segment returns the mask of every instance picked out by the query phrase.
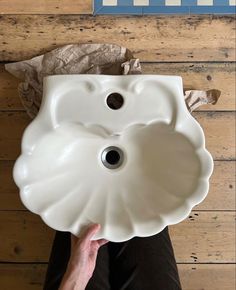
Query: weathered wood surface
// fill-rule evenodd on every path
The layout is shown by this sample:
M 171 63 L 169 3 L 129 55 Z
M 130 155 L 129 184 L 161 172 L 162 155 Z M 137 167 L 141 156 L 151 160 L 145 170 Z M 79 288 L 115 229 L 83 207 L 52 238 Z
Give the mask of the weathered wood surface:
M 193 115 L 203 128 L 205 134 L 206 140 L 206 146 L 212 155 L 214 159 L 220 160 L 229 159 L 227 160 L 234 159 L 235 161 L 235 112 L 206 112 L 208 113 L 200 112 L 194 112 Z
M 25 1 L 17 0 L 11 0 L 10 5 L 8 0 L 0 0 L 0 14 L 92 14 L 92 0 L 79 0 L 75 1 L 61 0 L 49 0 L 51 1 L 40 0 L 34 1 L 32 6 L 32 0 L 23 0 Z
M 221 160 L 231 160 L 235 159 L 235 150 L 234 146 L 235 134 L 235 112 L 196 112 L 192 115 L 196 118 L 203 128 L 205 133 L 206 139 L 206 145 L 208 149 L 213 155 L 214 159 Z M 0 160 L 15 160 L 20 152 L 20 141 L 24 130 L 29 123 L 30 119 L 25 112 L 0 112 Z
M 227 63 L 152 63 L 142 63 L 143 74 L 181 75 L 182 76 L 185 90 L 190 89 L 195 89 L 206 90 L 215 88 L 221 90 L 222 94 L 217 104 L 215 105 L 207 105 L 200 108 L 199 110 L 221 111 L 230 110 L 228 111 L 235 110 L 235 68 L 235 63 Z M 0 64 L 0 110 L 24 110 L 19 98 L 17 90 L 17 87 L 20 81 L 5 71 L 4 66 Z
M 170 231 L 177 261 L 179 263 L 190 263 L 194 262 L 199 263 L 224 263 L 235 262 L 235 212 L 193 212 L 188 219 L 181 223 L 170 227 Z
M 47 1 L 41 0 L 35 1 L 25 0 L 23 6 L 20 0 L 0 0 L 0 58 L 0 62 L 24 60 L 68 43 L 103 43 L 112 42 L 128 47 L 143 63 L 143 73 L 182 75 L 185 89 L 208 89 L 215 88 L 222 91 L 222 95 L 217 105 L 201 107 L 200 111 L 235 111 L 235 78 L 234 73 L 235 49 L 235 20 L 233 15 L 223 16 L 202 15 L 198 16 L 120 16 L 60 15 L 55 14 L 82 14 L 91 13 L 91 0 L 78 1 L 62 0 Z M 25 211 L 19 199 L 18 191 L 11 177 L 13 161 L 20 152 L 20 139 L 24 129 L 30 121 L 25 112 L 12 112 L 23 111 L 17 92 L 18 80 L 3 71 L 3 64 L 0 65 L 0 161 L 0 176 L 0 230 L 2 238 L 0 249 L 0 262 L 15 262 L 12 264 L 0 264 L 0 288 L 6 290 L 20 289 L 29 290 L 41 290 L 47 265 L 33 264 L 14 264 L 18 262 L 47 262 L 54 233 L 37 216 Z M 170 228 L 172 238 L 179 267 L 183 290 L 235 290 L 235 265 L 229 264 L 235 262 L 234 210 L 235 206 L 235 161 L 216 161 L 209 194 L 205 201 L 197 207 L 186 221 Z M 193 113 L 205 130 L 207 146 L 217 160 L 235 160 L 235 116 L 234 112 L 200 113 Z M 3 15 L 5 14 L 36 14 L 34 15 Z
M 204 202 L 200 203 L 194 210 L 235 210 L 236 205 L 235 204 L 235 161 L 215 161 L 215 166 L 214 171 L 212 177 L 210 181 L 210 191 Z M 0 210 L 25 210 L 25 208 L 20 200 L 19 191 L 14 182 L 12 177 L 12 173 L 14 161 L 0 161 Z
M 215 265 L 217 264 L 211 264 L 205 265 L 203 264 L 194 266 L 190 264 L 178 265 L 181 280 L 183 288 L 183 290 L 235 290 L 235 265 L 230 264 L 226 264 L 222 265 L 221 264 Z
M 42 290 L 43 288 L 44 278 L 46 273 L 47 265 L 27 264 L 0 264 L 0 281 L 1 289 L 4 290 Z
M 235 212 L 216 212 L 194 212 L 183 222 L 177 225 L 170 227 L 171 236 L 176 254 L 177 263 L 230 263 L 235 262 L 234 249 L 235 251 L 235 230 L 234 226 Z M 0 231 L 3 238 L 1 242 L 0 253 L 0 261 L 9 262 L 47 262 L 48 259 L 54 232 L 43 223 L 38 216 L 28 212 L 22 211 L 0 211 Z
M 158 63 L 142 63 L 143 73 L 157 74 L 170 75 L 180 75 L 183 79 L 184 90 L 202 90 L 217 89 L 221 91 L 221 96 L 216 105 L 205 105 L 199 108 L 200 111 L 205 110 L 216 111 L 235 110 L 235 95 L 236 91 L 235 84 L 235 63 L 227 63 L 164 63 L 166 64 Z
M 54 235 L 54 231 L 45 225 L 38 216 L 28 212 L 14 211 L 0 211 L 0 228 L 1 236 L 4 237 L 1 241 L 0 254 L 0 263 L 3 262 L 48 262 L 50 252 Z
M 98 16 L 94 17 L 89 15 L 2 15 L 0 18 L 0 41 L 1 45 L 0 56 L 0 61 L 15 61 L 30 58 L 36 55 L 50 50 L 53 48 L 70 43 L 108 43 L 113 42 L 124 46 L 133 51 L 135 56 L 139 58 L 143 61 L 175 61 L 179 62 L 184 61 L 235 61 L 235 44 L 234 15 L 218 16 L 209 15 L 163 16 Z
M 197 265 L 187 264 L 179 264 L 178 267 L 183 289 L 184 290 L 235 290 L 234 286 L 235 278 L 235 265 L 229 264 L 224 265 L 218 264 L 207 264 L 209 265 L 201 264 Z M 0 266 L 0 281 L 1 289 L 6 290 L 13 290 L 17 289 L 28 290 L 42 290 L 42 288 L 47 267 L 47 265 L 27 264 L 5 264 Z

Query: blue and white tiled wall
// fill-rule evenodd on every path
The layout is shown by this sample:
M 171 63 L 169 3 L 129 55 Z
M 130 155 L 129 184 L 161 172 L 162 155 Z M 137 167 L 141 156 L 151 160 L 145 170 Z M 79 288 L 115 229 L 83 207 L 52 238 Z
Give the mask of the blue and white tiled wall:
M 236 0 L 94 0 L 94 14 L 136 14 L 140 15 L 145 14 L 206 14 L 210 13 L 215 14 L 234 14 L 236 6 Z

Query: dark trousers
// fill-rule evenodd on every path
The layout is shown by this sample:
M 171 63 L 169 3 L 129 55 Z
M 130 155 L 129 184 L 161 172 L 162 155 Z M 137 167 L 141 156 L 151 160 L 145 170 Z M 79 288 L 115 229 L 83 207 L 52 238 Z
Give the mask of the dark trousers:
M 160 233 L 150 237 L 142 238 L 136 237 L 126 242 L 118 243 L 110 242 L 99 249 L 95 271 L 86 288 L 86 290 L 150 290 L 181 290 L 180 282 L 173 250 L 168 232 L 168 228 L 166 228 Z M 55 238 L 53 245 L 44 287 L 44 290 L 57 290 L 65 273 L 70 254 L 70 233 L 57 232 Z

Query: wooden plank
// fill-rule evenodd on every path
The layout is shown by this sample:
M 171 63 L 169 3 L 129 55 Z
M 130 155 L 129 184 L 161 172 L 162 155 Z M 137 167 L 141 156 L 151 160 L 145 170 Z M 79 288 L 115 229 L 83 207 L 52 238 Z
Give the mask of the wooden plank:
M 43 288 L 44 278 L 46 273 L 47 265 L 27 264 L 0 264 L 0 281 L 1 289 L 4 290 L 17 290 L 15 289 L 24 290 L 42 290 Z
M 231 160 L 235 159 L 235 150 L 234 146 L 235 136 L 235 112 L 195 112 L 193 115 L 198 121 L 204 129 L 206 137 L 206 142 L 208 150 L 212 153 L 213 157 L 218 160 Z M 20 152 L 20 140 L 22 136 L 23 131 L 29 123 L 30 119 L 25 112 L 0 112 L 0 160 L 15 160 Z
M 114 42 L 130 49 L 134 55 L 144 61 L 192 61 L 235 61 L 234 24 L 234 15 L 229 15 L 221 16 L 217 15 L 153 16 L 123 16 L 117 17 L 106 15 L 107 16 L 71 15 L 2 15 L 0 21 L 0 40 L 1 46 L 0 57 L 0 61 L 15 61 L 30 58 L 53 48 L 70 43 L 107 43 Z
M 171 235 L 176 255 L 177 263 L 233 263 L 235 259 L 235 230 L 234 226 L 235 212 L 194 212 L 183 222 L 170 228 Z M 53 237 L 53 231 L 43 224 L 38 216 L 28 212 L 22 211 L 0 211 L 0 230 L 1 234 L 4 238 L 1 243 L 0 254 L 0 261 L 11 262 L 47 262 Z
M 231 264 L 202 264 L 198 265 L 184 264 L 180 264 L 178 267 L 183 290 L 235 290 L 234 286 L 235 278 L 235 265 Z M 18 289 L 31 290 L 41 290 L 43 286 L 45 274 L 46 274 L 47 265 L 27 264 L 0 264 L 0 271 L 2 275 L 0 275 L 0 284 L 3 290 L 9 290 Z
M 24 110 L 18 94 L 18 90 L 17 88 L 20 81 L 5 70 L 4 65 L 5 64 L 0 64 L 0 110 Z
M 217 89 L 221 91 L 221 97 L 216 105 L 207 105 L 200 107 L 199 111 L 205 110 L 220 111 L 231 110 L 235 110 L 235 101 L 236 97 L 235 94 L 236 90 L 235 83 L 235 63 L 227 63 L 164 63 L 142 63 L 143 72 L 152 74 L 175 75 L 180 75 L 183 79 L 184 89 L 187 90 L 202 90 Z
M 235 161 L 215 161 L 215 166 L 213 175 L 210 181 L 210 191 L 204 202 L 200 203 L 194 210 L 236 210 L 235 197 Z M 0 161 L 0 210 L 25 210 L 25 208 L 20 200 L 19 193 L 18 189 L 15 184 L 12 177 L 12 173 L 14 161 Z
M 214 159 L 220 160 L 227 159 L 235 159 L 235 112 L 206 112 L 208 113 L 200 112 L 194 112 L 193 115 L 200 124 L 204 131 L 206 139 L 206 146 L 211 153 Z
M 54 231 L 45 225 L 37 215 L 27 212 L 15 211 L 2 211 L 0 214 L 0 228 L 1 236 L 5 238 L 2 239 L 0 251 L 0 262 L 48 262 L 50 252 L 54 235 Z
M 235 161 L 229 161 L 231 162 L 223 161 L 214 161 L 214 171 L 212 176 L 210 180 L 210 188 L 209 193 L 205 200 L 196 207 L 195 210 L 236 210 L 235 197 Z
M 235 212 L 194 212 L 183 222 L 170 227 L 170 233 L 172 240 L 177 262 L 180 263 L 226 263 L 235 262 Z
M 51 1 L 39 0 L 38 1 L 26 0 L 22 3 L 22 1 L 18 0 L 11 0 L 10 2 L 6 0 L 0 0 L 0 14 L 92 14 L 92 0 L 79 0 L 75 1 L 71 0 L 72 1 L 64 0 L 55 0 Z
M 183 290 L 235 290 L 235 265 L 229 264 L 218 265 L 214 264 L 198 265 L 184 264 L 178 266 L 180 277 L 182 284 Z
M 214 88 L 221 90 L 222 94 L 216 106 L 207 105 L 200 108 L 200 110 L 223 111 L 228 110 L 230 111 L 235 110 L 235 75 L 234 73 L 235 67 L 234 63 L 226 62 L 228 63 L 164 63 L 142 63 L 142 69 L 144 74 L 179 75 L 183 77 L 184 89 L 195 89 L 206 90 Z M 24 110 L 19 98 L 17 90 L 17 87 L 20 81 L 5 71 L 3 64 L 0 64 L 0 110 Z
M 13 112 L 9 113 L 0 113 L 0 160 L 14 160 L 20 153 L 20 140 L 22 136 L 23 132 L 26 127 L 30 122 L 30 119 L 25 112 Z

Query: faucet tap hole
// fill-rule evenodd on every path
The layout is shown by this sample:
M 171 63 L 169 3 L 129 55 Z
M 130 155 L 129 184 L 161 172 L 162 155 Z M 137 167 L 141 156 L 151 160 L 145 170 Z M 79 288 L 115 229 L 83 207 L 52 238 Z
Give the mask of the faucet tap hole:
M 119 109 L 123 106 L 124 102 L 124 99 L 122 95 L 118 93 L 114 92 L 114 93 L 109 94 L 106 100 L 107 105 L 110 109 L 114 110 L 118 110 Z

